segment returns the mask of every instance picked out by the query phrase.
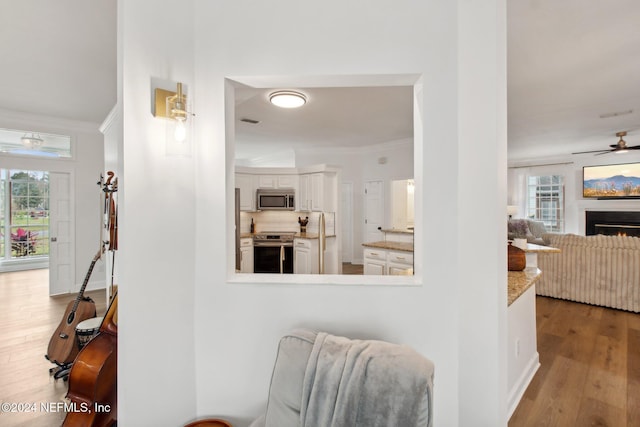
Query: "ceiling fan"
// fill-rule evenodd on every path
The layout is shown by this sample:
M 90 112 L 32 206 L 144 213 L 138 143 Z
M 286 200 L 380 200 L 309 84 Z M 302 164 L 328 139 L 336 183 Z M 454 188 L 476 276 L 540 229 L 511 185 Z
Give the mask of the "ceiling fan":
M 596 155 L 606 154 L 612 152 L 620 153 L 624 153 L 630 150 L 636 150 L 640 149 L 640 145 L 631 146 L 627 146 L 626 141 L 622 138 L 627 135 L 626 131 L 616 133 L 616 136 L 619 137 L 619 141 L 615 144 L 610 145 L 611 149 L 604 150 L 600 150 L 577 152 L 571 154 L 573 154 L 597 153 Z

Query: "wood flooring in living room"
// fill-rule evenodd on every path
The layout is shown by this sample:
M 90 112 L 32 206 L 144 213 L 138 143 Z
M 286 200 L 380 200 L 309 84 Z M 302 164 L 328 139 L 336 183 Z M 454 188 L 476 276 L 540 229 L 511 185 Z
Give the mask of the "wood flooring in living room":
M 76 295 L 48 297 L 48 269 L 0 273 L 0 402 L 3 406 L 0 410 L 0 427 L 49 427 L 60 425 L 64 419 L 65 413 L 54 405 L 48 412 L 44 409 L 48 404 L 62 402 L 67 393 L 67 383 L 61 379 L 55 380 L 49 373 L 49 369 L 55 366 L 44 358 L 50 338 L 62 319 L 68 302 L 74 300 Z M 98 316 L 103 316 L 106 310 L 106 298 L 104 289 L 84 293 L 95 301 Z
M 542 297 L 537 297 L 537 334 L 541 366 L 509 422 L 509 427 L 534 426 L 581 427 L 585 426 L 634 427 L 640 425 L 640 314 L 633 313 Z M 68 301 L 73 300 L 75 295 L 48 297 L 48 270 L 33 270 L 22 272 L 0 273 L 0 403 L 59 402 L 67 392 L 67 383 L 61 380 L 54 380 L 49 374 L 50 363 L 43 358 L 50 338 L 61 319 Z M 60 425 L 65 413 L 0 413 L 0 425 L 4 427 L 48 427 Z M 96 301 L 99 316 L 106 311 L 104 290 L 87 293 Z
M 640 314 L 537 296 L 536 301 L 537 339 L 541 365 L 509 422 L 509 427 L 572 426 L 580 427 L 585 426 L 634 427 L 640 426 Z

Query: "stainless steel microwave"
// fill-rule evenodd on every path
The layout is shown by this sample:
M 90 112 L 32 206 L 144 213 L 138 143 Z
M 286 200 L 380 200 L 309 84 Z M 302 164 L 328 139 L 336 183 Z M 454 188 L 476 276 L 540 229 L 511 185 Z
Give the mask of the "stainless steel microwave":
M 294 189 L 290 188 L 284 189 L 265 189 L 261 188 L 257 190 L 257 210 L 295 210 L 295 204 Z

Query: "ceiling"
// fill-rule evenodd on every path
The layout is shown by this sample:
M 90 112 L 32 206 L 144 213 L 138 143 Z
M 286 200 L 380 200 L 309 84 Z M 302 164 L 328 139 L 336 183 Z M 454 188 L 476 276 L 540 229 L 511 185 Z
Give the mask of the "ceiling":
M 610 0 L 585 4 L 583 0 L 522 0 L 508 2 L 508 143 L 510 160 L 569 155 L 576 151 L 604 149 L 617 141 L 616 131 L 629 131 L 626 140 L 629 145 L 640 145 L 640 33 L 637 29 L 640 18 L 640 3 L 636 0 Z M 0 53 L 3 78 L 0 82 L 0 109 L 33 113 L 62 118 L 101 123 L 116 102 L 116 2 L 112 0 L 59 0 L 52 2 L 37 0 L 1 0 Z M 266 137 L 285 143 L 353 146 L 409 137 L 412 131 L 410 87 L 302 89 L 310 97 L 307 106 L 295 111 L 276 110 L 266 102 L 267 90 L 237 89 L 237 118 L 259 119 L 257 126 L 238 122 L 239 153 L 245 147 L 247 153 Z

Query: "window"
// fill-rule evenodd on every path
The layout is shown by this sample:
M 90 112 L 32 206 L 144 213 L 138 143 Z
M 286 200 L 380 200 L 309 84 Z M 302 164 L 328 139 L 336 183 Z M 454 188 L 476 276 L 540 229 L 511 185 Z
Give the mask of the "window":
M 0 170 L 1 182 L 0 195 L 2 203 L 1 207 L 0 226 L 2 233 L 1 245 L 2 251 L 0 257 L 7 259 L 20 259 L 49 256 L 49 173 L 44 171 Z
M 563 176 L 557 175 L 548 175 L 546 176 L 529 176 L 527 188 L 527 214 L 528 218 L 539 220 L 543 221 L 549 231 L 560 232 L 564 232 L 564 180 Z
M 18 130 L 0 129 L 0 153 L 3 155 L 13 155 L 52 158 L 72 158 L 71 143 L 71 137 L 69 136 Z

